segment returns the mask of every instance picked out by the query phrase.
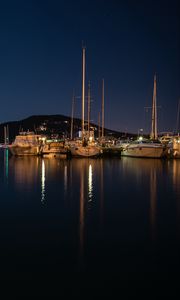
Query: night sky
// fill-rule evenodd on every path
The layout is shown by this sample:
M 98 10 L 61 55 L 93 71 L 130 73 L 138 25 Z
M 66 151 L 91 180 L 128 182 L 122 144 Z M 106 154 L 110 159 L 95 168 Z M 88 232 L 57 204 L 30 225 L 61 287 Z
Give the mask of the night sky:
M 105 127 L 119 131 L 136 133 L 141 128 L 145 133 L 150 131 L 151 108 L 145 109 L 152 106 L 153 80 L 154 74 L 157 74 L 158 131 L 173 131 L 176 127 L 178 103 L 180 96 L 180 9 L 179 0 L 140 0 L 134 1 L 103 0 L 77 1 L 33 0 L 17 1 L 8 0 L 0 2 L 0 99 L 1 103 L 0 116 L 0 122 L 19 120 L 33 115 L 56 114 L 71 115 L 71 107 L 73 91 L 77 97 L 75 103 L 75 117 L 81 117 L 81 110 L 82 42 L 86 47 L 86 88 L 89 80 L 91 84 L 91 121 L 98 124 L 98 115 L 101 110 L 101 100 L 102 80 L 104 77 L 105 91 Z

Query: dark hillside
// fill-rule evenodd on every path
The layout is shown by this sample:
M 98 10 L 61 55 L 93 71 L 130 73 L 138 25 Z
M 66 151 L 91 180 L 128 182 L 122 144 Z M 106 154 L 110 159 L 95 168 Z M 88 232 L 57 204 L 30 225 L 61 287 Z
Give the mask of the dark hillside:
M 4 143 L 4 127 L 8 125 L 9 135 L 9 141 L 12 142 L 17 134 L 21 131 L 34 131 L 37 133 L 45 134 L 51 136 L 57 136 L 60 138 L 70 138 L 71 122 L 71 118 L 63 115 L 38 115 L 36 116 L 31 116 L 25 119 L 18 121 L 7 122 L 0 124 L 0 143 Z M 77 136 L 79 130 L 81 130 L 81 119 L 73 119 L 73 133 L 74 137 Z M 123 133 L 104 128 L 106 129 L 104 131 L 105 136 L 113 137 L 118 138 L 123 136 Z M 96 138 L 98 135 L 98 125 L 94 124 L 90 124 L 94 128 Z M 127 134 L 127 136 L 134 136 L 131 134 Z

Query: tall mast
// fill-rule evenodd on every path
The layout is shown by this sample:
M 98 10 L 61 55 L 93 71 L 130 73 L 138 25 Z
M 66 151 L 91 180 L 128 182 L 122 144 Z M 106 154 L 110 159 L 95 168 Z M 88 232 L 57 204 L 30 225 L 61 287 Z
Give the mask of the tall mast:
M 91 102 L 90 93 L 90 80 L 88 83 L 88 139 L 90 136 L 90 100 Z
M 98 138 L 100 141 L 100 111 L 98 114 Z
M 75 97 L 73 92 L 72 102 L 72 106 L 71 117 L 71 132 L 70 137 L 72 141 L 73 138 L 73 127 L 74 113 L 74 107 Z
M 102 81 L 102 140 L 104 137 L 104 78 Z
M 179 120 L 180 106 L 180 100 L 179 98 L 178 107 L 177 115 L 176 128 L 176 133 L 180 132 L 179 131 Z
M 82 141 L 84 138 L 84 115 L 85 99 L 85 47 L 83 47 L 82 50 L 83 50 L 82 55 Z
M 158 138 L 157 131 L 157 110 L 156 95 L 156 73 L 154 76 L 154 83 L 153 96 L 152 111 L 152 123 L 151 136 L 150 134 L 151 139 L 156 139 Z
M 4 128 L 4 143 L 6 147 L 7 141 L 7 129 L 5 125 Z

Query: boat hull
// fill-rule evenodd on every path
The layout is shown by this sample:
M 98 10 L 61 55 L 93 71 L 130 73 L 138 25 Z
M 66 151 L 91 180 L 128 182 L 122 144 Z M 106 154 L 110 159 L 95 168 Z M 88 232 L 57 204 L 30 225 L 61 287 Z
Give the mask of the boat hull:
M 43 146 L 41 152 L 42 156 L 51 157 L 60 157 L 62 155 L 67 155 L 67 149 L 64 148 L 64 144 L 56 142 L 51 142 L 53 143 L 46 144 Z
M 39 146 L 23 146 L 13 145 L 9 145 L 9 147 L 8 147 L 12 155 L 19 156 L 27 156 L 27 155 L 31 156 L 35 155 L 39 155 L 40 151 L 39 153 Z
M 121 155 L 121 156 L 125 156 L 145 158 L 161 158 L 165 156 L 165 152 L 164 147 L 160 146 L 152 146 L 137 145 L 133 146 L 129 146 L 125 149 L 122 150 Z
M 79 146 L 74 146 L 76 147 L 71 147 L 70 150 L 72 156 L 81 157 L 96 157 L 100 155 L 101 153 L 100 149 L 98 147 L 92 146 L 85 146 L 87 147 Z
M 21 132 L 15 137 L 15 141 L 12 144 L 8 145 L 8 147 L 10 151 L 11 154 L 17 156 L 28 156 L 39 155 L 41 151 L 42 143 L 42 136 L 40 135 L 38 135 L 33 132 L 28 131 L 26 132 Z

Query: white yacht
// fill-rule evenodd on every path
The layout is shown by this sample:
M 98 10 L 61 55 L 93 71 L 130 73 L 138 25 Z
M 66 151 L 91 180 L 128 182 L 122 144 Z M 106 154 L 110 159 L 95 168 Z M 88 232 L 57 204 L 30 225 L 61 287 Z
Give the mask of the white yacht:
M 140 157 L 151 158 L 160 158 L 165 156 L 166 154 L 166 147 L 163 146 L 160 141 L 156 140 L 140 139 L 141 140 L 137 140 L 130 143 L 122 150 L 121 155 L 122 156 Z
M 157 129 L 157 115 L 156 94 L 156 74 L 154 77 L 153 102 L 152 105 L 152 126 L 151 130 L 150 139 L 143 139 L 142 137 L 126 146 L 121 152 L 121 156 L 141 157 L 150 158 L 160 158 L 165 156 L 167 151 L 166 152 L 166 147 L 158 140 Z

